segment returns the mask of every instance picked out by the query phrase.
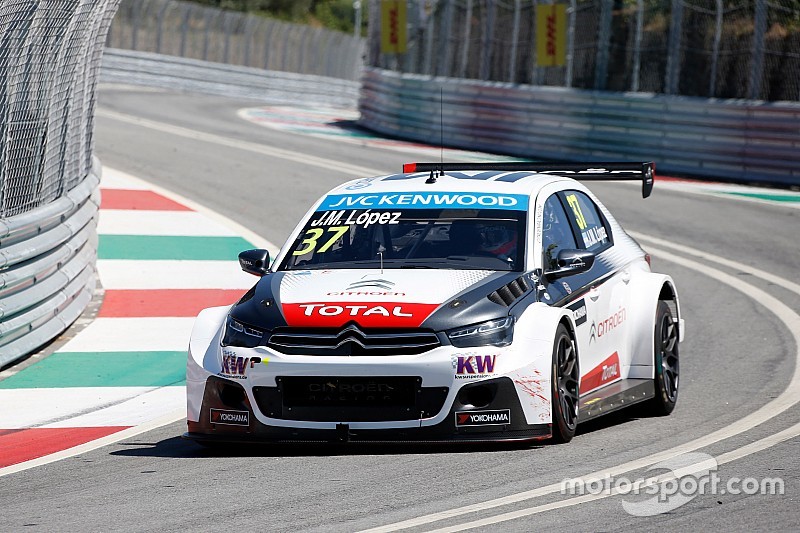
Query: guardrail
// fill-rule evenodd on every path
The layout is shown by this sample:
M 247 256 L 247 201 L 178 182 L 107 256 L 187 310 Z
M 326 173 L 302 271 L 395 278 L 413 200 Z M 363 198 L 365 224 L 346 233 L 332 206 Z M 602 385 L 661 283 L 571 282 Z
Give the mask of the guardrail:
M 616 93 L 423 76 L 371 68 L 365 70 L 359 107 L 361 114 L 360 125 L 384 134 L 438 145 L 441 137 L 447 146 L 509 154 L 520 157 L 565 160 L 655 160 L 660 171 L 732 181 L 800 185 L 800 104 L 734 100 L 718 100 L 637 93 Z
M 151 53 L 114 49 L 105 49 L 100 77 L 102 82 L 135 84 L 234 97 L 250 98 L 273 103 L 295 103 L 299 101 L 344 107 L 356 107 L 361 83 L 338 78 L 261 69 Z
M 100 200 L 99 195 L 100 165 L 95 158 L 92 171 L 74 188 L 60 198 L 44 206 L 13 217 L 0 220 L 0 367 L 31 352 L 65 330 L 82 312 L 92 297 L 96 284 L 95 264 L 97 253 L 96 223 Z
M 197 59 L 273 70 L 340 78 L 356 82 L 360 74 L 366 39 L 341 32 L 308 25 L 291 23 L 259 15 L 190 2 L 171 0 L 123 0 L 108 35 L 107 45 L 113 48 L 152 52 Z M 233 2 L 240 4 L 249 4 L 254 11 L 257 4 L 270 4 L 269 2 Z M 223 5 L 231 2 L 215 2 Z

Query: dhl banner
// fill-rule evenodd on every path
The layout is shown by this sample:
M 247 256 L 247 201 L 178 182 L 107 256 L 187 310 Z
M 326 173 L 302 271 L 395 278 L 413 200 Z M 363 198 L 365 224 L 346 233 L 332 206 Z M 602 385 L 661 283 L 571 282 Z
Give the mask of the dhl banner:
M 566 62 L 566 36 L 567 32 L 566 15 L 566 4 L 554 4 L 550 5 L 536 5 L 537 37 L 537 66 L 541 67 L 556 66 L 564 66 Z
M 406 0 L 382 0 L 381 5 L 381 53 L 388 54 L 401 54 L 406 53 L 407 45 L 407 15 Z

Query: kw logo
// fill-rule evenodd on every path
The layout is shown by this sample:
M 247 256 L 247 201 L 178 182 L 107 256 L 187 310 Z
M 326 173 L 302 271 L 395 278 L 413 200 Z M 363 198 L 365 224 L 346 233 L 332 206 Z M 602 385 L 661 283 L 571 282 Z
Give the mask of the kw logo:
M 240 379 L 244 379 L 247 368 L 254 368 L 256 361 L 252 360 L 249 358 L 240 357 L 232 355 L 223 355 L 222 362 L 222 374 L 235 377 L 242 376 Z
M 456 379 L 463 379 L 471 376 L 493 374 L 497 355 L 487 355 L 483 356 L 475 355 L 459 355 L 453 359 L 453 364 L 456 369 Z

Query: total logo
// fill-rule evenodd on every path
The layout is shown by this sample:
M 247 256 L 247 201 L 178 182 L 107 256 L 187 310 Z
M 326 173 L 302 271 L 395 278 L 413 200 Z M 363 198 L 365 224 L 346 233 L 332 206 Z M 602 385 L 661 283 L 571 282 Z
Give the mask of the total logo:
M 465 354 L 463 355 L 453 355 L 452 362 L 453 366 L 456 370 L 455 375 L 455 379 L 467 379 L 486 375 L 493 374 L 495 366 L 497 355 L 483 355 Z
M 306 327 L 341 327 L 350 322 L 355 322 L 363 327 L 417 327 L 437 308 L 438 304 L 398 303 L 373 302 L 319 302 L 315 303 L 283 303 L 282 308 L 288 325 Z
M 412 317 L 414 314 L 403 312 L 403 305 L 398 305 L 388 308 L 383 305 L 358 305 L 354 304 L 342 305 L 308 304 L 300 304 L 299 307 L 304 310 L 304 316 L 312 316 L 316 313 L 321 316 L 336 316 L 344 314 L 351 317 L 361 316 L 380 315 L 386 317 Z
M 619 372 L 618 363 L 616 362 L 611 365 L 604 365 L 602 368 L 601 381 L 604 382 L 611 380 L 619 376 Z

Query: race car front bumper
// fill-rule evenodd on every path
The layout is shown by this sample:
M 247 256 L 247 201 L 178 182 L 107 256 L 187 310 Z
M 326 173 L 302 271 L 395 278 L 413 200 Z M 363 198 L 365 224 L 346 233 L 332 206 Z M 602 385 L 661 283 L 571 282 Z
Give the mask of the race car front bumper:
M 436 425 L 383 428 L 366 428 L 347 423 L 338 423 L 329 428 L 290 427 L 269 425 L 261 422 L 265 409 L 280 405 L 282 410 L 289 409 L 283 405 L 280 391 L 274 391 L 271 396 L 272 404 L 260 400 L 254 407 L 241 384 L 212 375 L 205 384 L 200 421 L 188 421 L 188 432 L 182 436 L 193 441 L 213 443 L 316 442 L 365 442 L 369 443 L 418 442 L 439 442 L 526 441 L 546 439 L 551 436 L 551 424 L 527 424 L 514 384 L 509 377 L 500 377 L 466 385 L 461 388 L 444 419 Z M 478 408 L 470 402 L 474 394 L 487 394 L 492 395 L 489 403 Z M 330 406 L 327 418 L 335 419 L 338 408 Z M 325 408 L 315 407 L 316 418 L 324 417 Z M 480 392 L 472 391 L 479 388 Z

